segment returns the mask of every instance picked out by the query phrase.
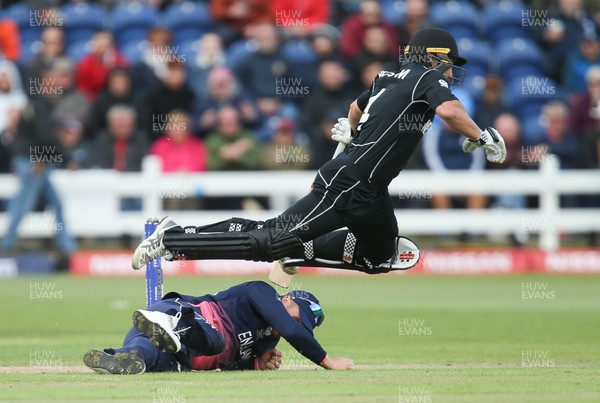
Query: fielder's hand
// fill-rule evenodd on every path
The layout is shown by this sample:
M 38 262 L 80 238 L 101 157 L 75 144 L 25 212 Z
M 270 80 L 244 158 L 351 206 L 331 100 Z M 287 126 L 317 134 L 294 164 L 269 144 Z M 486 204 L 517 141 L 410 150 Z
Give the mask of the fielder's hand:
M 322 367 L 328 370 L 346 370 L 354 368 L 354 362 L 348 358 L 340 357 L 332 359 L 327 356 L 321 364 Z
M 261 370 L 276 370 L 280 368 L 282 361 L 282 355 L 280 351 L 274 348 L 270 348 L 263 353 L 261 355 L 258 359 L 258 368 Z
M 352 132 L 350 124 L 348 118 L 339 118 L 337 123 L 336 123 L 331 130 L 332 135 L 332 139 L 336 141 L 347 145 L 351 143 L 352 139 Z
M 465 139 L 462 147 L 464 152 L 469 153 L 480 147 L 484 149 L 488 161 L 496 163 L 500 163 L 504 162 L 507 153 L 505 143 L 499 132 L 494 127 L 489 127 L 482 131 L 481 136 L 478 140 Z

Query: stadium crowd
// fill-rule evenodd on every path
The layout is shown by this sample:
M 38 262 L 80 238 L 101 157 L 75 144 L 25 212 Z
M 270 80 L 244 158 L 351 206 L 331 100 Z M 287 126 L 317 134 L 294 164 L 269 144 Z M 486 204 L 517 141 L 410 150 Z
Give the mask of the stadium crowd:
M 532 1 L 493 0 L 319 0 L 216 0 L 192 2 L 164 1 L 4 1 L 0 16 L 0 173 L 16 172 L 24 184 L 14 203 L 0 206 L 11 213 L 11 226 L 2 246 L 12 248 L 19 220 L 42 200 L 56 208 L 58 220 L 62 214 L 58 197 L 47 177 L 51 169 L 114 169 L 120 171 L 140 171 L 142 158 L 150 153 L 161 158 L 164 171 L 316 169 L 331 157 L 336 145 L 330 138 L 330 129 L 339 117 L 346 116 L 349 104 L 370 85 L 377 71 L 398 69 L 399 55 L 412 34 L 426 26 L 446 27 L 457 39 L 460 50 L 468 60 L 466 82 L 454 92 L 481 127 L 494 126 L 504 135 L 509 151 L 507 161 L 499 167 L 488 166 L 482 153 L 463 154 L 458 135 L 437 121 L 407 169 L 451 170 L 456 169 L 536 169 L 545 155 L 554 154 L 564 169 L 600 168 L 600 6 L 579 0 Z M 450 208 L 458 203 L 473 209 L 494 205 L 506 208 L 523 208 L 528 202 L 524 196 L 515 195 L 490 199 L 484 195 L 472 195 L 463 200 L 436 194 L 424 203 L 435 208 Z M 562 200 L 565 207 L 598 205 L 598 197 L 572 197 Z M 75 247 L 67 236 L 60 243 L 67 252 Z

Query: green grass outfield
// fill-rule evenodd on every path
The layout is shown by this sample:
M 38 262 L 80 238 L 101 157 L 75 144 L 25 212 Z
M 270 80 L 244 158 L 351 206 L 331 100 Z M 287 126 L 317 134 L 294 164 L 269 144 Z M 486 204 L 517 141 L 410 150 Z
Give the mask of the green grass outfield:
M 600 402 L 600 276 L 550 276 L 546 275 L 458 277 L 409 276 L 311 277 L 299 275 L 294 285 L 313 291 L 321 300 L 326 316 L 324 326 L 316 330 L 316 336 L 331 356 L 345 356 L 355 360 L 356 370 L 337 372 L 318 369 L 283 342 L 280 347 L 284 354 L 284 367 L 278 372 L 227 372 L 148 374 L 137 376 L 102 376 L 89 371 L 82 365 L 81 358 L 87 349 L 119 346 L 130 325 L 131 312 L 145 303 L 143 279 L 97 279 L 62 276 L 20 278 L 0 281 L 0 401 L 82 401 L 229 402 L 314 401 L 341 402 Z M 167 278 L 167 288 L 194 295 L 217 291 L 247 278 L 188 278 Z

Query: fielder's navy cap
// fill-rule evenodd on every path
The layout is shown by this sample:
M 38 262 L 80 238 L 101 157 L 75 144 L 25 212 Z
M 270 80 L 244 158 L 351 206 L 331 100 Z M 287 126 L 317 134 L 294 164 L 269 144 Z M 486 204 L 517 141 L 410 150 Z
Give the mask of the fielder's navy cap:
M 292 298 L 299 306 L 300 316 L 301 321 L 308 330 L 312 332 L 314 328 L 322 324 L 324 320 L 324 314 L 318 299 L 310 292 L 303 290 L 295 290 L 285 294 Z

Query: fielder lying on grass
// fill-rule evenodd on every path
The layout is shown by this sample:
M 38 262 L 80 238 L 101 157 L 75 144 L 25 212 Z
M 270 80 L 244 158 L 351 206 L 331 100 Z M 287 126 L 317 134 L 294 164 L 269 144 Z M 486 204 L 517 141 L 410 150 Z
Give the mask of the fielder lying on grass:
M 313 336 L 313 329 L 323 323 L 324 315 L 317 298 L 308 291 L 296 290 L 281 296 L 269 285 L 261 281 L 253 281 L 240 284 L 220 292 L 196 297 L 170 292 L 160 301 L 145 310 L 136 310 L 133 315 L 133 327 L 126 336 L 123 347 L 118 349 L 90 350 L 83 357 L 84 364 L 98 373 L 133 374 L 152 372 L 203 370 L 274 370 L 280 367 L 282 360 L 281 353 L 275 348 L 281 337 L 305 357 L 326 369 L 351 369 L 354 365 L 351 360 L 342 357 L 331 359 Z

